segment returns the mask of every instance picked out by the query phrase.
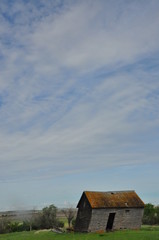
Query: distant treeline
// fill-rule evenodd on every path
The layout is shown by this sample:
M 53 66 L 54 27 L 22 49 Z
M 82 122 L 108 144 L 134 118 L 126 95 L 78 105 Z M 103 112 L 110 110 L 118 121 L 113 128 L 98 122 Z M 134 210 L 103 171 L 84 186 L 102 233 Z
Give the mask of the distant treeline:
M 75 219 L 77 211 L 73 208 L 59 209 L 54 205 L 53 204 L 47 207 L 46 207 L 41 210 L 16 211 L 14 211 L 0 212 L 0 234 L 3 233 L 26 231 L 45 229 L 53 229 L 57 231 L 58 230 L 62 231 L 64 227 L 64 223 L 67 219 L 68 225 L 67 229 L 68 231 L 72 230 L 75 223 Z
M 27 218 L 26 216 L 26 219 L 22 221 L 17 221 L 9 219 L 6 215 L 6 214 L 1 215 L 0 222 L 0 233 L 6 233 L 13 232 L 26 231 L 42 229 L 59 228 L 64 226 L 64 223 L 58 219 L 57 218 L 57 209 L 53 204 L 48 207 L 43 208 L 42 211 L 36 212 L 36 215 L 33 210 L 33 214 L 29 214 Z
M 159 225 L 159 205 L 157 206 L 154 205 L 150 203 L 146 204 L 145 203 L 144 213 L 143 220 L 143 224 L 150 225 Z

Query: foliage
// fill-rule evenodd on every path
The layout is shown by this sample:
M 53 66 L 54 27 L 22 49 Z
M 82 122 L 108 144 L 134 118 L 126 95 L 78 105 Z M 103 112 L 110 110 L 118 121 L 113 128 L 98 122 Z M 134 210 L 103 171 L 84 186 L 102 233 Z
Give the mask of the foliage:
M 63 228 L 64 226 L 64 222 L 59 220 L 57 220 L 57 227 L 59 228 Z
M 8 224 L 11 232 L 16 232 L 20 231 L 20 226 L 22 225 L 18 222 L 9 222 L 9 224 Z
M 56 217 L 57 209 L 53 204 L 48 207 L 46 207 L 42 209 L 41 222 L 41 228 L 45 228 L 48 229 L 53 228 L 57 226 L 57 221 Z
M 153 225 L 158 224 L 159 224 L 159 206 L 154 206 L 153 204 L 149 203 L 147 204 L 145 204 L 144 214 L 143 219 L 143 224 Z

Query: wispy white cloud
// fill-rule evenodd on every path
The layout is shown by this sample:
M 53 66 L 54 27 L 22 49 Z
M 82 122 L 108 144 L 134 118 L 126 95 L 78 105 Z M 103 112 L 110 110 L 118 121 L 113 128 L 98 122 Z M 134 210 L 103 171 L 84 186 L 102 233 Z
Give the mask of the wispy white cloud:
M 10 3 L 0 2 L 0 19 L 1 23 L 0 30 L 0 89 L 0 165 L 1 181 L 29 178 L 48 178 L 53 175 L 67 174 L 105 168 L 108 167 L 158 161 L 157 138 L 159 113 L 158 106 L 159 98 L 158 65 L 159 17 L 158 13 L 159 7 L 158 1 L 76 1 L 49 1 L 27 2 L 17 1 Z

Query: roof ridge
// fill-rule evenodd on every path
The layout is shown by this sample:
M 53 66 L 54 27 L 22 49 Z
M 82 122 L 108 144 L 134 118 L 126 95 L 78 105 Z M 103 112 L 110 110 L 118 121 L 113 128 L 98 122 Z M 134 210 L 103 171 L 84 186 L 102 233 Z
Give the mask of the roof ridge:
M 86 190 L 83 192 L 87 192 L 98 193 L 105 193 L 118 192 L 135 192 L 135 190 L 127 190 L 113 191 L 90 191 Z

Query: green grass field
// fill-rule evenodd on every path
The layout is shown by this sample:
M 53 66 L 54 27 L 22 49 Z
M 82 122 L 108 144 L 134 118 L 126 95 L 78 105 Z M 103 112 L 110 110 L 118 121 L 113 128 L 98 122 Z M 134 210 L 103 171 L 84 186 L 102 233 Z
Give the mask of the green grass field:
M 117 231 L 108 233 L 100 234 L 77 234 L 79 233 L 73 234 L 75 233 L 56 234 L 51 232 L 47 232 L 43 231 L 39 232 L 34 231 L 30 232 L 22 232 L 18 233 L 2 234 L 0 236 L 0 240 L 99 240 L 149 240 L 159 240 L 159 227 L 153 227 L 145 226 L 140 230 L 132 231 L 128 230 L 122 231 Z

